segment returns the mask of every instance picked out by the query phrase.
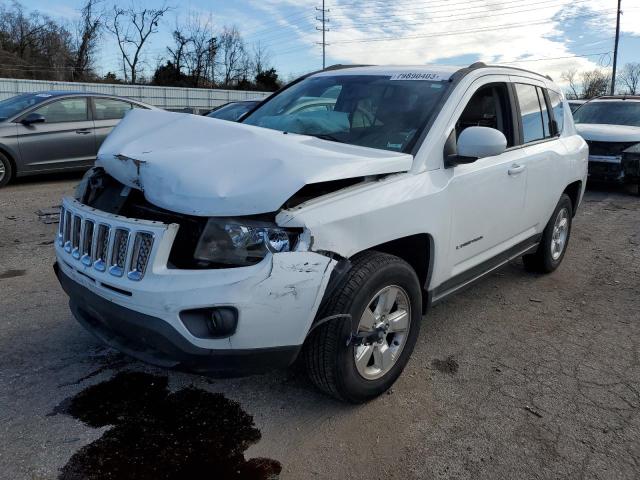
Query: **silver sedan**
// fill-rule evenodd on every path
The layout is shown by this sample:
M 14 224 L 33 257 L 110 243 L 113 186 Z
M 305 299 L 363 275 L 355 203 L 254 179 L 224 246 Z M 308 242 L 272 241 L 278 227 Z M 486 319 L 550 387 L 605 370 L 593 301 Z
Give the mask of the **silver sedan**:
M 136 101 L 119 97 L 81 92 L 55 91 L 22 94 L 0 102 L 0 187 L 5 185 L 14 177 L 44 173 L 86 169 L 92 165 L 101 144 L 112 129 L 128 111 L 134 108 L 156 109 L 154 107 Z

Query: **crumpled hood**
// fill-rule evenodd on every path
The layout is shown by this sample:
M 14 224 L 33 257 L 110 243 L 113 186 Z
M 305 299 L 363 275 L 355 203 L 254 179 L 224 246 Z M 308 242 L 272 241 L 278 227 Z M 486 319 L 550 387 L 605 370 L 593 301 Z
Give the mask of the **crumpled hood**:
M 96 164 L 125 185 L 142 190 L 148 202 L 174 212 L 203 216 L 228 216 L 257 214 L 277 211 L 288 199 L 305 185 L 333 180 L 407 171 L 411 168 L 413 159 L 411 155 L 332 142 L 316 138 L 187 114 L 133 109 L 118 125 L 107 138 L 99 150 Z
M 598 124 L 576 124 L 576 129 L 579 135 L 580 135 L 586 140 L 604 142 L 631 142 L 635 141 L 640 142 L 640 127 L 620 125 Z

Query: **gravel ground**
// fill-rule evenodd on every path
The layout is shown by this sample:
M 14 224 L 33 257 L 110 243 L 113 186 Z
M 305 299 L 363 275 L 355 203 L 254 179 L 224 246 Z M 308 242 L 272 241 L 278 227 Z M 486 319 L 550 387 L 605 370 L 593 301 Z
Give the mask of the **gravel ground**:
M 79 473 L 110 452 L 122 452 L 125 470 L 137 466 L 137 478 L 163 478 L 144 470 L 154 461 L 155 447 L 143 451 L 127 433 L 141 427 L 135 410 L 97 421 L 79 406 L 101 411 L 107 395 L 127 395 L 125 372 L 141 372 L 151 385 L 168 384 L 157 396 L 175 412 L 201 407 L 197 401 L 212 402 L 219 415 L 211 415 L 214 422 L 236 417 L 239 427 L 227 426 L 231 454 L 240 455 L 238 470 L 280 463 L 281 478 L 393 478 L 404 479 L 459 478 L 584 478 L 619 479 L 640 477 L 640 199 L 619 190 L 589 191 L 576 218 L 569 249 L 560 270 L 546 277 L 526 273 L 519 260 L 437 307 L 427 315 L 411 362 L 390 393 L 361 407 L 341 404 L 317 393 L 298 372 L 288 371 L 237 379 L 221 380 L 151 368 L 103 347 L 71 318 L 66 298 L 52 273 L 54 224 L 45 223 L 47 210 L 57 205 L 62 195 L 71 193 L 78 176 L 22 181 L 0 191 L 0 479 L 86 478 Z M 151 423 L 167 434 L 167 419 L 151 413 Z M 244 458 L 266 457 L 276 462 L 244 462 Z M 216 479 L 215 461 L 207 471 Z M 139 455 L 127 465 L 129 451 Z M 190 463 L 182 452 L 176 462 Z M 206 422 L 195 421 L 195 430 Z

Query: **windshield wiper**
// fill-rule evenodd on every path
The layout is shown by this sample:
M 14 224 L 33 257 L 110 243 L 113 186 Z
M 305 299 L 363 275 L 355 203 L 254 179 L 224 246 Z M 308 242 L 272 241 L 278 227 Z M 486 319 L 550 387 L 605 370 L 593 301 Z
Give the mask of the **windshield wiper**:
M 320 139 L 341 143 L 345 143 L 344 141 L 330 134 L 309 134 L 309 135 Z

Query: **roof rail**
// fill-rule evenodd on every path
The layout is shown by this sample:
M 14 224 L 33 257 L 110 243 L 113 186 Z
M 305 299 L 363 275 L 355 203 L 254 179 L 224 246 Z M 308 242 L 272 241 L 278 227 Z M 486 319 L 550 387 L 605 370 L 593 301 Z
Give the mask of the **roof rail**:
M 374 66 L 370 64 L 335 64 L 330 66 L 329 66 L 322 70 L 323 71 L 330 71 L 343 69 L 361 67 L 363 67 Z
M 487 67 L 487 64 L 484 62 L 479 61 L 473 63 L 466 68 L 471 69 L 473 69 Z

